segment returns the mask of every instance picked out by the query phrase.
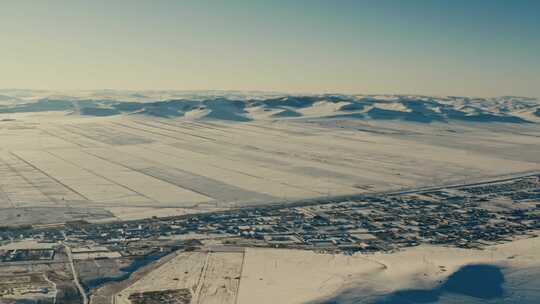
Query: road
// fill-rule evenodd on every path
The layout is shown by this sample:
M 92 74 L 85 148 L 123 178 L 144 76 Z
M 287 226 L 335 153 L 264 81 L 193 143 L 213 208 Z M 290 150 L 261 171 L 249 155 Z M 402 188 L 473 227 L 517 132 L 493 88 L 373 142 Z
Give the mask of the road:
M 47 275 L 48 274 L 43 274 L 44 279 L 52 285 L 55 293 L 53 299 L 53 303 L 51 304 L 56 304 L 57 302 L 57 295 L 58 291 L 56 283 L 49 279 Z
M 68 259 L 72 272 L 73 276 L 73 280 L 77 287 L 82 298 L 83 302 L 83 304 L 88 304 L 88 298 L 84 289 L 81 284 L 73 262 L 72 254 L 71 249 L 69 246 L 64 243 L 63 242 L 63 246 L 68 257 Z

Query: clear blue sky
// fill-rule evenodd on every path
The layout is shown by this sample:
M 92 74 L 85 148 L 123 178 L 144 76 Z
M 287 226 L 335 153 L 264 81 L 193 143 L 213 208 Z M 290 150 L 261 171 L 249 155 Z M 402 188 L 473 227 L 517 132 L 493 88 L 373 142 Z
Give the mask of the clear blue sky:
M 436 0 L 354 1 L 282 0 L 149 1 L 128 0 L 122 1 L 88 0 L 44 1 L 0 0 L 0 88 L 75 89 L 184 89 L 231 89 L 303 92 L 385 93 L 412 93 L 446 95 L 474 95 L 478 96 L 511 95 L 540 96 L 540 1 L 501 0 Z

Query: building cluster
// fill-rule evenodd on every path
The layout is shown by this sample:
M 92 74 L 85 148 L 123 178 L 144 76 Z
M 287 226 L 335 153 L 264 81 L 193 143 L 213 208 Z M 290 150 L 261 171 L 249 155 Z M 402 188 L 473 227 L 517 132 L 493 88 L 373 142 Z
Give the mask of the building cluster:
M 129 296 L 130 302 L 134 304 L 187 304 L 191 303 L 192 299 L 191 291 L 187 289 L 178 289 L 176 290 L 171 290 L 151 291 L 145 292 L 135 293 Z
M 26 227 L 0 230 L 0 238 L 4 240 L 31 237 L 40 241 L 55 241 L 66 238 L 73 242 L 90 243 L 111 248 L 127 255 L 142 255 L 156 249 L 156 246 L 145 246 L 146 242 L 193 235 L 195 240 L 202 235 L 230 245 L 293 248 L 334 252 L 385 251 L 422 244 L 441 244 L 467 248 L 473 248 L 504 241 L 512 237 L 528 234 L 540 228 L 540 175 L 507 180 L 503 182 L 392 194 L 368 195 L 352 200 L 290 206 L 255 207 L 210 213 L 168 218 L 156 218 L 125 222 L 117 222 L 94 224 L 83 222 L 71 222 L 60 228 L 33 229 Z
M 55 249 L 13 249 L 11 250 L 0 250 L 0 262 L 21 262 L 25 261 L 46 260 L 53 260 L 55 253 Z

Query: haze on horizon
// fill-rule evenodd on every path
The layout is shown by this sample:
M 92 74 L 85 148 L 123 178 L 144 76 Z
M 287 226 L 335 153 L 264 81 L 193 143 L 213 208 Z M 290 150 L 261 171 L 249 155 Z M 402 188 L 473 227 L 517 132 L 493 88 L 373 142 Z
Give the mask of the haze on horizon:
M 245 0 L 215 1 L 55 1 L 5 1 L 1 3 L 0 88 L 18 88 L 68 90 L 105 88 L 140 90 L 154 89 L 205 90 L 217 89 L 298 92 L 384 93 L 487 96 L 504 95 L 540 96 L 540 30 L 540 2 L 532 0 L 412 1 L 249 1 Z

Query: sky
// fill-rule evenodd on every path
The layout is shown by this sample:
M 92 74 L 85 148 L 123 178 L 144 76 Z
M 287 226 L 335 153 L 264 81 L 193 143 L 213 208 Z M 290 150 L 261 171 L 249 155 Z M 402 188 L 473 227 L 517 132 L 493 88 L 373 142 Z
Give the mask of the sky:
M 540 91 L 540 1 L 510 0 L 372 0 L 273 0 L 175 0 L 96 0 L 90 1 L 68 0 L 29 1 L 23 0 L 0 0 L 0 88 L 69 90 L 112 89 L 145 90 L 251 90 L 305 93 L 407 94 L 487 96 L 512 95 L 539 97 Z

